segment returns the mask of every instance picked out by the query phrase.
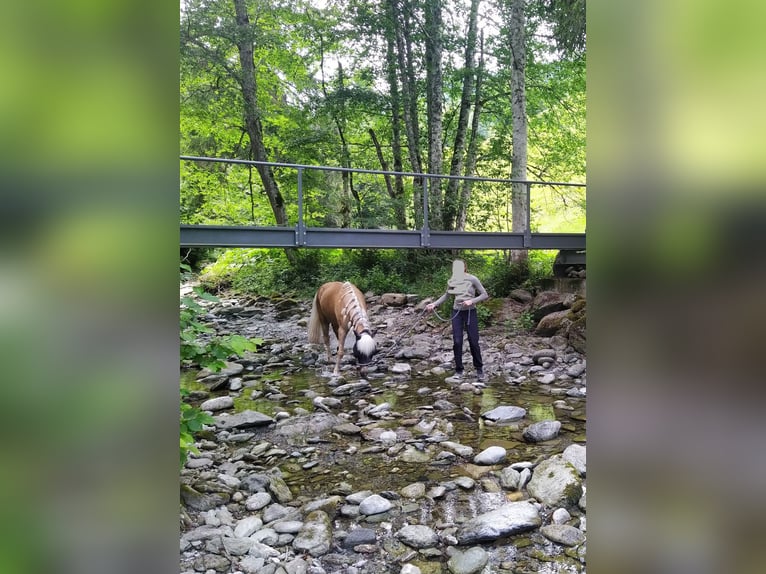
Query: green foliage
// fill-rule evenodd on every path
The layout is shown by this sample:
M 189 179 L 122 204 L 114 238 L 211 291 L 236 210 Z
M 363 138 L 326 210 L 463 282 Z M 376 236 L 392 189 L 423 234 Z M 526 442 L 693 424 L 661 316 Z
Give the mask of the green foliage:
M 195 365 L 217 371 L 224 367 L 226 358 L 233 356 L 241 356 L 247 351 L 254 351 L 264 342 L 261 338 L 248 339 L 240 335 L 233 334 L 224 338 L 210 337 L 205 342 L 201 338 L 214 333 L 213 329 L 201 322 L 201 317 L 204 313 L 204 309 L 192 296 L 181 297 L 180 320 L 180 355 L 182 364 Z M 180 418 L 180 463 L 182 467 L 190 452 L 199 453 L 194 445 L 194 434 L 202 430 L 204 424 L 211 424 L 214 419 L 196 407 L 183 402 L 189 391 L 181 389 Z M 217 303 L 218 298 L 205 292 L 201 287 L 195 287 L 194 292 L 198 298 Z M 189 266 L 182 264 L 183 273 L 187 275 L 190 271 Z
M 543 280 L 552 276 L 552 267 L 556 251 L 537 251 L 529 251 L 526 264 L 515 263 L 509 262 L 506 254 L 500 254 L 491 261 L 485 284 L 486 289 L 496 297 L 505 297 L 513 290 L 519 288 L 527 289 L 533 292 L 538 290 Z
M 513 321 L 512 326 L 515 331 L 520 332 L 527 333 L 532 331 L 536 325 L 532 311 L 526 310 L 521 312 L 517 318 Z
M 386 34 L 390 33 L 390 19 L 382 8 L 370 2 L 330 3 L 323 7 L 266 0 L 247 6 L 258 15 L 251 22 L 257 89 L 257 105 L 269 161 L 375 169 L 382 167 L 368 130 L 374 129 L 389 169 L 393 169 L 393 135 L 385 62 Z M 547 0 L 528 4 L 527 114 L 529 123 L 528 177 L 550 181 L 583 181 L 585 176 L 585 55 L 582 49 L 584 1 Z M 244 109 L 235 39 L 238 33 L 230 0 L 190 0 L 182 7 L 180 29 L 180 148 L 185 155 L 253 158 L 243 123 Z M 380 175 L 355 173 L 349 182 L 336 172 L 303 171 L 304 213 L 307 224 L 326 227 L 395 228 L 415 221 L 412 178 L 403 179 L 403 195 L 392 200 Z M 249 166 L 214 163 L 180 162 L 180 220 L 186 223 L 275 225 L 274 214 L 255 170 Z M 498 62 L 484 70 L 484 105 L 479 124 L 479 163 L 475 172 L 487 176 L 507 176 L 512 122 L 508 90 L 510 71 L 505 6 L 498 5 L 498 29 L 486 30 L 486 49 Z M 466 6 L 447 2 L 444 9 L 451 13 L 443 28 L 445 105 L 442 172 L 449 171 L 463 79 L 462 61 L 466 42 L 464 27 L 447 24 L 454 18 L 462 22 Z M 580 188 L 534 188 L 532 206 L 536 228 L 543 232 L 584 230 L 584 192 Z M 510 217 L 510 195 L 505 185 L 476 183 L 469 203 L 467 230 L 506 231 Z M 294 169 L 273 169 L 291 224 L 297 219 L 297 176 Z M 268 280 L 275 279 L 274 292 L 285 288 L 279 273 L 292 273 L 283 267 L 264 280 L 261 269 L 241 287 L 263 291 Z M 415 97 L 418 110 L 424 115 L 427 96 L 420 83 Z M 424 34 L 416 30 L 411 50 L 422 54 Z M 576 58 L 560 51 L 550 38 L 551 28 L 560 46 L 576 48 Z M 414 169 L 405 150 L 402 170 Z M 336 64 L 343 61 L 355 62 L 348 68 Z
M 487 327 L 491 324 L 492 312 L 488 305 L 477 305 L 477 314 L 479 322 L 480 327 Z
M 180 465 L 182 468 L 188 457 L 189 451 L 199 455 L 199 452 L 194 444 L 195 440 L 195 434 L 202 430 L 205 424 L 211 425 L 215 420 L 209 415 L 198 408 L 183 402 L 188 393 L 185 389 L 181 389 L 180 416 Z
M 201 337 L 214 333 L 213 329 L 201 322 L 200 316 L 204 314 L 204 308 L 190 296 L 181 297 L 180 322 L 180 356 L 182 364 L 195 365 L 217 371 L 224 367 L 226 359 L 231 356 L 241 356 L 246 351 L 255 351 L 263 341 L 259 338 L 251 339 L 235 334 L 224 337 L 210 337 L 204 342 Z M 201 287 L 195 287 L 194 292 L 199 298 L 213 302 L 217 302 L 218 298 L 205 292 Z

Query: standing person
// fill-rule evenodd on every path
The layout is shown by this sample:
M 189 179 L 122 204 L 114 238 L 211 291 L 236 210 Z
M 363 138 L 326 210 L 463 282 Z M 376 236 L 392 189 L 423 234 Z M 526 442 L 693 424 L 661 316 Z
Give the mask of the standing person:
M 479 342 L 478 317 L 476 304 L 487 299 L 488 295 L 480 280 L 475 276 L 467 273 L 467 266 L 463 260 L 458 259 L 453 262 L 452 275 L 448 282 L 447 290 L 435 301 L 426 306 L 426 311 L 432 311 L 446 300 L 449 295 L 454 295 L 452 317 L 453 347 L 455 366 L 455 379 L 461 379 L 464 373 L 463 360 L 463 338 L 464 330 L 467 332 L 470 350 L 477 377 L 481 381 L 487 380 L 483 370 L 483 364 Z

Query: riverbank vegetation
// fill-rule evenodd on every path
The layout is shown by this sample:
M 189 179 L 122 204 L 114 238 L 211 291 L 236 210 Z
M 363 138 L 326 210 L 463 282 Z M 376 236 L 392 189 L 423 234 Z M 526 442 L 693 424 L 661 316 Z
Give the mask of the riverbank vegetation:
M 478 276 L 492 297 L 505 297 L 515 288 L 525 288 L 534 292 L 540 288 L 544 280 L 551 276 L 555 251 L 531 251 L 527 262 L 511 262 L 508 252 L 473 252 L 459 254 L 443 251 L 349 249 L 296 250 L 293 255 L 297 263 L 291 263 L 282 249 L 230 249 L 203 253 L 185 253 L 186 259 L 196 259 L 200 283 L 206 290 L 214 293 L 228 290 L 261 295 L 287 295 L 306 298 L 311 297 L 318 286 L 327 281 L 350 281 L 365 291 L 376 293 L 395 292 L 417 293 L 424 296 L 438 295 L 451 274 L 451 261 L 460 257 L 467 262 L 469 272 Z

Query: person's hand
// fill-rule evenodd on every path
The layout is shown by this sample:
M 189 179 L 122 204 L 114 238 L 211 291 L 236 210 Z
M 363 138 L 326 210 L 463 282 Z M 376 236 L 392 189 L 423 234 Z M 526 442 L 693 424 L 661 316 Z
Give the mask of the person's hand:
M 467 299 L 469 300 L 463 301 L 463 306 L 468 307 L 470 307 L 473 303 L 473 301 L 471 299 Z
M 426 305 L 425 310 L 430 312 L 431 310 L 432 312 L 435 307 L 436 306 L 432 303 Z

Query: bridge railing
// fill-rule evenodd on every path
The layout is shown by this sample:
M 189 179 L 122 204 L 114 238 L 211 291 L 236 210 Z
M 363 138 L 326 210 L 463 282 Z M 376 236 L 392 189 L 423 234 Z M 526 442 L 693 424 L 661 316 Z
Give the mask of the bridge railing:
M 180 160 L 190 162 L 207 162 L 292 169 L 296 171 L 297 219 L 293 226 L 229 225 L 195 225 L 181 224 L 180 243 L 182 247 L 210 246 L 231 247 L 315 247 L 364 248 L 502 249 L 556 249 L 579 250 L 585 249 L 585 233 L 533 233 L 531 227 L 532 221 L 531 206 L 532 186 L 572 188 L 585 188 L 586 184 L 566 182 L 554 182 L 473 176 L 457 176 L 322 166 L 181 155 Z M 422 226 L 417 230 L 332 228 L 307 226 L 305 216 L 304 175 L 307 170 L 414 178 L 422 180 Z M 432 229 L 429 217 L 429 193 L 433 179 L 496 183 L 508 185 L 521 184 L 526 195 L 526 229 L 522 232 L 472 232 L 444 231 Z

